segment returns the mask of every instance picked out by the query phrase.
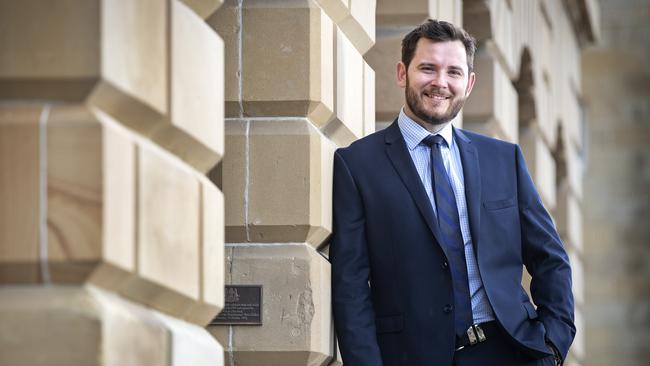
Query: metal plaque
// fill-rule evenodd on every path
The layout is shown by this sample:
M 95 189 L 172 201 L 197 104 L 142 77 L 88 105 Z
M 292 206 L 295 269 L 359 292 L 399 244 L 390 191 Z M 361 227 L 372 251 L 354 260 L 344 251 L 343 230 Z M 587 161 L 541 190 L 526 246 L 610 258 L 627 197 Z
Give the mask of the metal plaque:
M 262 285 L 225 285 L 225 307 L 212 321 L 209 325 L 262 325 Z

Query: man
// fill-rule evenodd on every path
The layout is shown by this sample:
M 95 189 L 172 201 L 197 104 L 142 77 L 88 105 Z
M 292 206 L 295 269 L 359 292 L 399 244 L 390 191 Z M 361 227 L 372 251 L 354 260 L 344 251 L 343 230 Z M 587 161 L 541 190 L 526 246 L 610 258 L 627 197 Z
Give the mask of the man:
M 343 361 L 348 366 L 454 365 L 460 366 L 519 365 L 559 365 L 566 355 L 575 333 L 569 262 L 556 230 L 535 189 L 518 146 L 452 127 L 451 123 L 461 109 L 475 82 L 473 67 L 475 40 L 463 30 L 447 22 L 430 20 L 408 34 L 402 41 L 402 59 L 397 66 L 398 85 L 405 89 L 405 105 L 393 125 L 336 151 L 334 159 L 334 233 L 330 249 L 334 318 Z M 531 290 L 533 305 L 521 284 L 523 265 L 532 276 Z

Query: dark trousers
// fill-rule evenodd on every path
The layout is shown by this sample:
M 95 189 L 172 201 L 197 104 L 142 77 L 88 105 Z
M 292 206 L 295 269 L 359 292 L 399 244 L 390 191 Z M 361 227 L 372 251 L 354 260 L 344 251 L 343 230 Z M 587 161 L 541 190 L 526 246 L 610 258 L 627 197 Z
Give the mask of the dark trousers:
M 526 353 L 510 342 L 506 335 L 501 332 L 497 332 L 496 336 L 494 336 L 481 343 L 463 348 L 455 353 L 452 365 L 455 366 L 552 366 L 555 364 L 553 355 L 546 357 L 536 359 Z

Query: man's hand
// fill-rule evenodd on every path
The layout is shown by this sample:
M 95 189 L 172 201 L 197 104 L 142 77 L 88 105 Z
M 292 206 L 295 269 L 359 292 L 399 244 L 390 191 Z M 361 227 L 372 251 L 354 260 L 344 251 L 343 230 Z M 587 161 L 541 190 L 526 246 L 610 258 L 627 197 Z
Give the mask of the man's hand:
M 552 351 L 553 355 L 554 355 L 555 363 L 556 366 L 561 366 L 562 364 L 562 359 L 560 355 L 558 350 L 556 348 L 551 342 L 547 341 L 546 344 L 549 350 Z

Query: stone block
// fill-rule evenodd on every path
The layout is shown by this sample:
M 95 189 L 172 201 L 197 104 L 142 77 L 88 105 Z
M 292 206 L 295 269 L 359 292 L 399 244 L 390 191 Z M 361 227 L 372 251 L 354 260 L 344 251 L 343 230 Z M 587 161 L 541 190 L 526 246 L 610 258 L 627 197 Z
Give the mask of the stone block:
M 223 4 L 224 0 L 180 0 L 188 7 L 199 16 L 204 19 L 206 19 L 210 16 Z
M 100 32 L 100 21 L 99 1 L 71 0 L 52 2 L 33 0 L 18 1 L 2 0 L 0 4 L 0 23 L 2 27 L 0 34 L 0 47 L 3 51 L 0 55 L 0 98 L 25 99 L 32 98 L 62 100 L 79 100 L 89 92 L 98 77 L 100 52 L 97 42 Z
M 565 136 L 561 136 L 567 141 L 571 141 L 571 143 L 579 149 L 584 148 L 584 131 L 583 124 L 581 121 L 583 111 L 578 98 L 579 98 L 572 88 L 567 88 L 570 89 L 564 92 L 564 98 L 556 103 L 560 106 L 563 120 L 562 126 L 565 131 Z
M 30 0 L 19 2 L 0 1 L 0 44 L 7 51 L 0 56 L 0 98 L 72 100 L 83 103 L 21 104 L 6 104 L 0 108 L 0 140 L 0 167 L 13 176 L 0 178 L 0 198 L 14 205 L 13 199 L 3 197 L 9 192 L 18 199 L 12 213 L 22 223 L 4 231 L 5 224 L 17 224 L 1 210 L 0 283 L 94 283 L 136 301 L 198 324 L 205 324 L 223 305 L 223 196 L 203 174 L 212 169 L 223 152 L 223 90 L 223 48 L 218 37 L 196 13 L 196 6 L 221 2 L 188 0 L 193 10 L 178 0 L 139 2 L 120 0 L 106 2 L 65 0 L 52 4 Z M 17 94 L 5 87 L 13 83 L 34 93 Z M 88 85 L 71 97 L 66 85 Z M 8 141 L 18 137 L 20 146 Z M 5 128 L 4 120 L 13 121 Z
M 96 295 L 104 298 L 95 299 L 98 303 L 97 315 L 101 322 L 102 339 L 100 343 L 104 357 L 97 357 L 107 365 L 136 365 L 145 363 L 149 365 L 164 365 L 171 364 L 170 359 L 175 350 L 172 346 L 172 338 L 165 326 L 151 314 L 149 310 L 130 304 L 124 300 L 120 301 L 112 296 L 101 293 Z
M 40 277 L 39 264 L 39 229 L 42 220 L 40 204 L 41 200 L 41 185 L 43 174 L 40 168 L 40 133 L 39 120 L 44 110 L 44 106 L 40 104 L 27 105 L 23 104 L 5 104 L 0 107 L 0 201 L 0 271 L 0 284 L 8 283 L 37 282 Z
M 316 2 L 326 13 L 334 22 L 338 22 L 342 20 L 350 14 L 349 4 L 350 0 L 315 0 Z
M 2 364 L 21 365 L 101 365 L 115 366 L 120 365 L 179 365 L 186 364 L 223 366 L 221 348 L 205 330 L 198 326 L 183 322 L 130 302 L 120 297 L 94 287 L 52 286 L 44 287 L 30 286 L 26 287 L 5 287 L 0 290 L 0 360 Z
M 223 306 L 223 197 L 217 188 L 205 177 L 198 174 L 167 153 L 157 148 L 139 144 L 137 151 L 137 192 L 136 196 L 137 230 L 135 253 L 135 270 L 129 270 L 111 261 L 101 262 L 88 281 L 93 284 L 113 291 L 139 303 L 199 325 L 206 325 Z
M 364 76 L 363 95 L 363 105 L 364 109 L 363 113 L 364 129 L 364 135 L 368 135 L 375 132 L 375 72 L 364 60 L 363 78 Z
M 102 252 L 102 126 L 84 106 L 78 105 L 52 107 L 47 122 L 47 141 L 44 146 L 47 156 L 47 200 L 48 244 L 47 255 L 51 277 L 54 282 L 81 282 L 87 277 L 101 258 Z
M 465 1 L 462 5 L 463 17 L 465 21 L 463 25 L 464 29 L 475 37 L 479 41 L 483 41 L 492 38 L 492 23 L 490 8 L 490 2 L 476 1 L 469 2 Z
M 335 356 L 329 366 L 343 366 L 344 364 L 341 356 L 340 349 L 340 348 L 337 341 L 336 348 L 336 352 Z
M 224 197 L 222 193 L 213 183 L 206 179 L 202 179 L 201 186 L 202 217 L 201 224 L 202 228 L 201 259 L 201 298 L 204 302 L 216 305 L 219 311 L 223 308 L 224 302 L 224 244 L 225 238 L 224 225 Z
M 138 155 L 138 251 L 137 255 L 139 272 L 144 278 L 169 288 L 192 299 L 199 299 L 199 288 L 200 206 L 200 186 L 191 172 L 168 155 L 152 148 L 141 148 Z
M 585 327 L 585 316 L 583 308 L 576 308 L 575 317 L 575 325 L 577 329 L 576 335 L 571 347 L 570 351 L 571 355 L 574 360 L 585 360 L 585 346 L 586 338 L 589 337 L 586 333 L 587 329 Z
M 555 145 L 556 126 L 558 121 L 554 120 L 555 112 L 549 84 L 544 79 L 545 75 L 540 72 L 535 75 L 535 80 L 540 81 L 533 85 L 534 93 L 534 99 L 536 115 L 536 123 L 539 128 L 539 134 L 552 145 Z
M 539 128 L 535 126 L 530 126 L 520 132 L 520 143 L 527 165 L 530 174 L 535 184 L 543 203 L 547 210 L 552 211 L 555 209 L 556 201 L 556 169 L 555 162 L 548 147 L 539 132 Z
M 324 125 L 331 117 L 333 109 L 333 22 L 312 0 L 292 0 L 276 2 L 253 1 L 244 3 L 242 11 L 243 46 L 241 63 L 243 68 L 242 82 L 243 116 L 306 116 L 318 126 Z
M 171 335 L 171 347 L 173 351 L 170 358 L 170 366 L 198 365 L 199 366 L 223 366 L 227 364 L 224 361 L 224 352 L 222 346 L 201 326 L 192 325 L 174 318 L 169 317 L 163 314 L 156 314 L 158 319 L 165 325 Z
M 363 80 L 364 64 L 362 56 L 346 36 L 341 30 L 337 30 L 336 37 L 336 47 L 337 51 L 336 58 L 336 87 L 335 114 L 334 118 L 322 131 L 339 146 L 346 146 L 364 135 L 363 115 L 364 111 L 363 96 L 364 78 Z
M 240 63 L 241 29 L 240 19 L 241 9 L 238 5 L 238 0 L 226 0 L 223 5 L 206 20 L 207 24 L 215 30 L 223 40 L 224 48 L 224 112 L 226 117 L 241 117 L 243 112 L 241 108 L 240 94 L 241 90 L 240 86 L 241 74 Z
M 223 104 L 224 93 L 223 42 L 217 34 L 195 13 L 183 3 L 172 0 L 171 13 L 171 123 L 216 153 L 219 157 L 223 156 L 223 119 L 224 115 Z
M 532 299 L 530 287 L 532 279 L 532 278 L 528 271 L 524 271 L 522 276 L 522 280 L 521 282 L 522 286 L 525 290 L 530 298 Z
M 207 329 L 223 344 L 229 344 L 226 357 L 243 366 L 250 365 L 327 365 L 332 358 L 334 350 L 333 325 L 331 317 L 330 270 L 329 263 L 312 248 L 303 244 L 292 244 L 288 245 L 259 245 L 251 246 L 241 245 L 229 246 L 230 276 L 228 284 L 247 285 L 263 285 L 262 326 L 223 326 L 211 326 Z
M 113 291 L 140 303 L 200 325 L 206 324 L 222 306 L 223 260 L 223 203 L 221 194 L 211 182 L 173 156 L 136 136 L 105 114 L 97 113 L 105 126 L 104 153 L 105 206 L 103 256 L 102 261 L 94 270 L 88 282 Z
M 103 244 L 102 248 L 104 261 L 127 271 L 136 271 L 136 209 L 137 189 L 136 185 L 137 163 L 137 148 L 134 137 L 117 123 L 113 125 L 104 125 L 103 145 L 103 169 L 102 173 L 103 181 Z
M 389 28 L 385 27 L 377 37 L 377 42 L 373 47 L 365 56 L 365 58 L 372 69 L 375 71 L 376 79 L 375 95 L 376 99 L 376 109 L 375 114 L 377 122 L 392 122 L 397 116 L 404 102 L 404 89 L 397 87 L 396 74 L 396 65 L 401 59 L 401 40 L 410 29 L 410 27 L 397 28 L 393 27 Z
M 477 81 L 463 111 L 463 117 L 466 128 L 489 134 L 511 142 L 518 142 L 518 98 L 517 93 L 507 74 L 495 57 L 488 52 L 476 54 L 474 65 Z
M 169 9 L 167 1 L 148 1 L 144 2 L 136 1 L 121 0 L 117 1 L 102 1 L 101 6 L 101 37 L 100 41 L 101 61 L 101 77 L 123 93 L 132 97 L 161 113 L 167 113 L 169 93 L 168 86 L 168 68 L 169 70 L 167 31 L 169 27 L 167 23 Z
M 228 155 L 224 158 L 223 188 L 225 196 L 233 198 L 226 201 L 226 242 L 307 242 L 316 247 L 323 243 L 331 232 L 331 188 L 332 162 L 335 146 L 305 119 L 289 120 L 259 120 L 243 122 L 228 122 L 227 135 Z
M 575 195 L 578 200 L 582 201 L 584 193 L 583 187 L 583 183 L 584 161 L 577 149 L 571 142 L 567 149 L 567 166 L 570 189 Z M 609 174 L 614 174 L 615 170 L 624 169 L 627 165 L 622 165 L 618 168 L 611 165 L 602 165 L 609 168 Z
M 584 267 L 582 259 L 581 254 L 575 250 L 571 248 L 567 248 L 572 269 L 572 278 L 573 292 L 575 300 L 577 305 L 581 307 L 585 305 L 585 300 L 584 295 L 585 291 L 584 280 Z
M 71 104 L 49 106 L 23 105 L 3 107 L 0 111 L 0 147 L 3 153 L 2 169 L 12 174 L 0 180 L 3 202 L 13 202 L 14 198 L 21 200 L 12 205 L 12 212 L 2 212 L 3 224 L 15 226 L 4 231 L 0 247 L 0 283 L 92 283 L 119 293 L 138 302 L 201 325 L 206 324 L 223 305 L 223 198 L 220 191 L 204 176 L 189 167 L 173 156 L 134 134 L 103 113 L 93 114 L 83 106 Z M 47 240 L 41 240 L 38 233 L 45 221 L 47 213 Z M 48 209 L 41 209 L 41 199 Z M 41 159 L 47 163 L 40 167 Z M 20 219 L 20 224 L 11 220 Z
M 3 365 L 97 365 L 101 349 L 101 319 L 97 316 L 95 304 L 85 296 L 79 288 L 33 286 L 25 287 L 8 286 L 0 288 L 0 360 Z
M 568 224 L 567 237 L 572 245 L 575 247 L 576 251 L 581 252 L 583 251 L 583 218 L 582 207 L 576 196 L 570 195 L 567 201 L 567 218 Z
M 435 17 L 435 15 L 431 14 L 430 3 L 437 1 L 435 0 L 414 0 L 406 2 L 398 2 L 391 0 L 376 0 L 377 26 L 382 26 L 386 25 L 391 26 L 397 25 L 412 26 L 419 24 L 431 17 Z
M 337 23 L 339 27 L 345 34 L 360 54 L 364 54 L 375 44 L 375 26 L 376 0 L 350 0 L 349 7 L 349 14 Z
M 234 120 L 230 119 L 225 121 L 225 132 L 226 136 L 225 143 L 227 153 L 223 160 L 222 166 L 223 170 L 222 179 L 224 196 L 229 198 L 225 202 L 225 242 L 242 241 L 250 241 L 250 237 L 249 233 L 246 229 L 248 224 L 248 182 L 250 178 L 249 154 L 250 146 L 250 142 L 249 138 L 250 132 L 250 121 L 244 120 Z
M 431 0 L 429 5 L 432 18 L 447 21 L 455 24 L 461 26 L 463 25 L 463 7 L 462 0 Z
M 169 2 L 162 1 L 137 3 L 121 0 L 101 3 L 101 36 L 97 41 L 101 48 L 101 62 L 100 80 L 86 99 L 87 104 L 97 113 L 102 112 L 138 133 L 152 140 L 201 172 L 206 173 L 218 162 L 223 153 L 223 136 L 220 131 L 223 117 L 223 47 L 219 38 L 198 15 L 177 0 Z
M 494 46 L 493 50 L 499 54 L 500 58 L 504 61 L 503 66 L 505 72 L 509 75 L 513 76 L 518 73 L 517 66 L 516 57 L 520 57 L 518 50 L 513 41 L 513 32 L 516 32 L 513 23 L 514 14 L 510 7 L 506 1 L 495 1 L 489 3 L 490 10 L 491 36 L 490 44 Z

